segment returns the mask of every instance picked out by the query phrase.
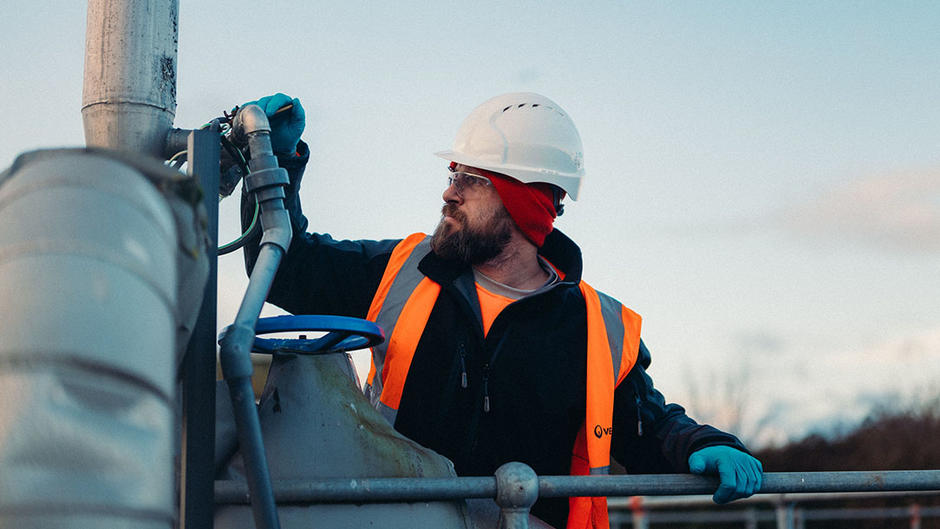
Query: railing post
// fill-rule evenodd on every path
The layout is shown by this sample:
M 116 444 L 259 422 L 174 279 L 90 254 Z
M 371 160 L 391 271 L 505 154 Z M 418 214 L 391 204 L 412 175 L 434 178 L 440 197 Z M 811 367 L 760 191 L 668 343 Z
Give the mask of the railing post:
M 794 503 L 782 501 L 777 503 L 775 511 L 776 513 L 777 529 L 795 529 L 794 524 Z
M 643 505 L 643 496 L 634 496 L 630 498 L 629 505 L 632 515 L 632 527 L 635 529 L 648 529 L 649 525 L 649 522 L 646 515 L 646 511 Z
M 791 504 L 794 505 L 794 513 L 793 511 L 794 518 L 794 524 L 797 529 L 805 529 L 805 510 L 801 507 L 796 507 L 795 504 Z
M 920 505 L 917 503 L 915 503 L 910 506 L 911 515 L 910 522 L 910 529 L 921 529 L 921 516 Z
M 522 463 L 511 462 L 503 465 L 496 470 L 497 491 L 496 500 L 501 509 L 499 520 L 499 529 L 528 529 L 528 519 L 530 510 L 538 497 L 539 486 L 538 477 L 532 468 Z
M 758 513 L 757 509 L 753 507 L 749 507 L 746 511 L 745 516 L 745 529 L 758 529 Z

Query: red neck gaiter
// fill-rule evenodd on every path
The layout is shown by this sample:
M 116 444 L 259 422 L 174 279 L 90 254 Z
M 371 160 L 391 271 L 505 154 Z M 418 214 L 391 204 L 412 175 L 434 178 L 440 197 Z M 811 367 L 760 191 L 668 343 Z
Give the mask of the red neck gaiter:
M 473 169 L 491 180 L 506 209 L 513 220 L 523 234 L 538 247 L 542 246 L 546 237 L 553 229 L 553 222 L 556 214 L 552 189 L 550 184 L 540 182 L 527 184 L 506 175 L 475 168 Z

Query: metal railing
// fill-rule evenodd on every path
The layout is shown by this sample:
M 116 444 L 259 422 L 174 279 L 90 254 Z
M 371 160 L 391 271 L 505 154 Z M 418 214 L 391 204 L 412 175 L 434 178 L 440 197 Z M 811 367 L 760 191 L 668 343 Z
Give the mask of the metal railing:
M 611 529 L 630 527 L 637 529 L 648 529 L 652 526 L 661 526 L 670 527 L 676 524 L 696 524 L 737 523 L 744 529 L 756 529 L 761 524 L 773 523 L 777 529 L 804 529 L 806 522 L 816 522 L 840 520 L 865 520 L 910 519 L 910 529 L 919 529 L 923 518 L 940 517 L 940 506 L 923 507 L 916 503 L 905 507 L 858 508 L 816 508 L 810 509 L 797 506 L 783 506 L 773 509 L 760 509 L 752 506 L 742 510 L 728 511 L 701 509 L 666 512 L 630 513 L 619 515 L 615 512 L 610 513 Z
M 510 463 L 500 468 L 495 477 L 423 478 L 326 479 L 306 481 L 273 481 L 275 501 L 279 504 L 402 502 L 433 501 L 479 498 L 495 498 L 503 512 L 500 528 L 511 529 L 526 529 L 528 525 L 528 511 L 538 497 L 603 496 L 613 497 L 711 494 L 718 486 L 717 477 L 686 474 L 597 476 L 536 476 L 532 469 L 522 463 Z M 761 494 L 778 494 L 840 492 L 931 491 L 940 491 L 940 470 L 919 470 L 919 471 L 764 473 Z M 250 499 L 246 483 L 231 481 L 216 481 L 215 486 L 216 504 L 248 504 Z
M 681 496 L 612 498 L 609 502 L 611 528 L 632 527 L 636 529 L 649 529 L 652 525 L 739 523 L 744 529 L 756 529 L 760 523 L 773 523 L 777 529 L 803 529 L 807 521 L 886 519 L 908 518 L 912 529 L 919 529 L 922 518 L 940 517 L 940 506 L 923 506 L 916 498 L 940 496 L 939 491 L 909 491 L 759 494 L 722 507 L 715 506 L 710 496 Z M 909 505 L 890 507 L 830 507 L 808 508 L 805 504 L 851 500 L 892 499 L 914 500 Z

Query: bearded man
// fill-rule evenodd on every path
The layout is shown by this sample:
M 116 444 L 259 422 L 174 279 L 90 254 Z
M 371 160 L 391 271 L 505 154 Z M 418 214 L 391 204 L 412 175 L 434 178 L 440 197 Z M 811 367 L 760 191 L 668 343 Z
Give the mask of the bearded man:
M 640 338 L 640 316 L 581 280 L 581 249 L 553 225 L 567 195 L 576 200 L 583 173 L 581 141 L 571 119 L 555 102 L 534 93 L 512 93 L 492 98 L 475 109 L 461 125 L 453 148 L 436 154 L 449 162 L 442 217 L 432 237 L 419 232 L 397 241 L 337 241 L 324 234 L 308 233 L 297 194 L 310 149 L 299 140 L 305 118 L 299 101 L 279 93 L 256 102 L 272 117 L 272 141 L 280 163 L 292 177 L 285 202 L 291 214 L 294 236 L 268 300 L 294 314 L 331 314 L 368 318 L 383 327 L 389 340 L 373 349 L 372 368 L 364 391 L 397 431 L 449 458 L 460 476 L 489 476 L 504 463 L 521 460 L 541 475 L 605 474 L 613 458 L 632 473 L 694 472 L 720 474 L 720 484 L 713 498 L 720 503 L 753 494 L 761 485 L 761 467 L 735 436 L 691 420 L 680 406 L 667 403 L 646 372 L 651 356 Z M 538 499 L 531 513 L 557 528 L 608 527 L 604 498 Z M 246 245 L 246 265 L 250 272 L 258 249 Z M 243 202 L 243 225 L 249 223 L 253 204 Z M 292 102 L 291 112 L 275 113 Z

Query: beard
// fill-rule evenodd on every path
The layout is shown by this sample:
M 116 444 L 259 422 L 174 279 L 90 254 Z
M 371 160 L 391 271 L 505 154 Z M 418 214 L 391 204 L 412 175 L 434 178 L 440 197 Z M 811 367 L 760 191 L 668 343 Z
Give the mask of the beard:
M 484 263 L 500 255 L 512 238 L 513 221 L 504 206 L 500 205 L 499 210 L 495 212 L 486 220 L 481 228 L 473 227 L 469 224 L 467 216 L 452 204 L 445 204 L 442 210 L 442 214 L 450 217 L 459 224 L 459 230 L 444 221 L 443 216 L 432 236 L 431 247 L 434 253 L 444 259 L 471 265 Z

